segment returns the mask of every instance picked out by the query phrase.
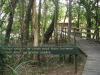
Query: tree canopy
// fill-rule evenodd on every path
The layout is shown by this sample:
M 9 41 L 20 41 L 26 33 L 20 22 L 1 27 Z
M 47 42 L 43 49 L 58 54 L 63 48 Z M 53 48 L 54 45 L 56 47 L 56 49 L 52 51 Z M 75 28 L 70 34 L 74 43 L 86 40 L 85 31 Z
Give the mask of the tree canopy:
M 98 0 L 71 0 L 73 1 L 67 0 L 0 0 L 0 37 L 1 41 L 0 42 L 4 44 L 10 44 L 11 42 L 15 42 L 21 45 L 28 45 L 29 42 L 33 43 L 33 46 L 37 46 L 43 44 L 45 41 L 46 43 L 48 42 L 50 38 L 53 34 L 53 32 L 55 37 L 57 40 L 57 34 L 56 34 L 59 29 L 59 27 L 57 30 L 58 25 L 56 25 L 62 21 L 63 24 L 65 19 L 69 18 L 69 21 L 67 21 L 69 25 L 68 26 L 68 36 L 70 33 L 70 31 L 72 27 L 83 28 L 87 28 L 87 33 L 88 31 L 87 38 L 91 38 L 91 30 L 89 29 L 93 28 L 95 29 L 94 33 L 98 33 L 94 35 L 93 38 L 95 38 L 99 40 L 100 35 L 99 37 L 100 18 L 100 1 Z M 66 26 L 67 28 L 67 25 Z

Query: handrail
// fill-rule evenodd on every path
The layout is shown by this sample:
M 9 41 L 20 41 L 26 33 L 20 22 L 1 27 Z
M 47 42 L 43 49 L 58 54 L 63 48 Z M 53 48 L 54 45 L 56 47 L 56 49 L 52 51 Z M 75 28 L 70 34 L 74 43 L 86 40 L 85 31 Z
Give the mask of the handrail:
M 96 33 L 95 34 L 96 29 L 94 28 L 80 28 L 72 27 L 71 29 L 71 33 L 74 33 L 72 32 L 77 33 L 83 34 L 81 33 L 88 34 L 95 35 Z M 94 31 L 90 33 L 88 32 L 87 31 L 87 30 L 91 30 L 89 31 L 93 30 Z M 67 30 L 69 28 L 64 28 L 61 30 L 66 29 Z M 99 29 L 99 34 L 100 32 L 100 27 Z M 83 30 L 84 30 L 84 31 L 83 32 Z

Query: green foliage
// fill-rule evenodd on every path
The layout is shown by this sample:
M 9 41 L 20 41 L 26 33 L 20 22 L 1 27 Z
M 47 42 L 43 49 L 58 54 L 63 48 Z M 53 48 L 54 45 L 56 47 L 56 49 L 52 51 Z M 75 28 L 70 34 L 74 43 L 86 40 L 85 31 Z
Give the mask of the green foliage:
M 78 6 L 80 5 L 80 18 L 79 16 L 80 23 L 80 27 L 83 26 L 81 27 L 86 27 L 87 23 L 87 11 L 90 15 L 91 23 L 93 25 L 91 25 L 94 29 L 96 26 L 96 12 L 97 8 L 96 3 L 97 5 L 97 0 L 80 0 L 80 2 L 78 2 L 78 3 L 74 1 L 72 7 L 73 5 L 72 12 L 73 22 L 75 23 L 75 27 L 78 23 L 78 10 L 79 10 Z M 21 30 L 21 26 L 25 24 L 24 23 L 27 7 L 29 2 L 28 0 L 20 0 L 18 3 L 17 7 L 16 5 L 13 21 L 14 19 L 13 23 L 12 32 L 10 33 L 14 33 L 14 35 L 22 33 L 20 32 Z M 54 1 L 56 0 L 44 0 L 42 1 L 41 16 L 41 26 L 39 27 L 44 28 L 46 29 L 43 31 L 46 31 L 50 24 L 52 20 L 52 17 L 55 6 L 53 2 Z M 4 33 L 6 31 L 8 22 L 8 16 L 10 11 L 12 10 L 9 4 L 11 0 L 0 0 L 0 17 L 2 13 L 3 14 L 7 15 L 3 17 L 5 18 L 0 19 L 0 26 L 2 30 L 1 31 L 0 29 L 1 33 Z M 67 15 L 67 19 L 68 17 L 68 6 L 67 2 L 65 3 L 64 4 L 62 0 L 60 3 L 59 1 L 59 10 L 58 23 L 60 20 L 64 20 L 65 16 Z M 29 18 L 30 20 L 29 34 L 32 34 L 32 28 L 31 30 L 32 21 L 32 17 Z M 0 36 L 0 38 L 4 39 L 4 35 L 6 34 L 3 34 Z M 99 11 L 100 13 L 100 7 L 98 7 L 98 16 L 99 14 L 100 16 Z M 39 6 L 37 2 L 36 10 L 37 8 L 38 9 Z M 46 9 L 46 14 L 44 14 L 44 12 Z M 37 14 L 38 14 L 38 10 L 37 10 Z M 99 23 L 100 25 L 100 21 L 98 21 Z M 100 18 L 99 16 L 97 17 Z M 30 10 L 32 11 L 32 9 Z M 32 12 L 31 13 L 32 16 Z
M 2 11 L 7 14 L 8 14 L 11 9 L 10 10 L 9 1 L 7 0 L 5 0 L 4 5 L 3 3 Z

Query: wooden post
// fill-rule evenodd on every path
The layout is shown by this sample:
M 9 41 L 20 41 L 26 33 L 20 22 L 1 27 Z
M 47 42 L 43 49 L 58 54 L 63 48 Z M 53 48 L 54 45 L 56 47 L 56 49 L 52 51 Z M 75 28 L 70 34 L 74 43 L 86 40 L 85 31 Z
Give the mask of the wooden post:
M 75 28 L 74 29 L 74 43 L 76 46 L 76 37 L 75 39 L 76 35 Z
M 82 39 L 82 27 L 80 33 L 81 31 L 80 36 Z
M 37 58 L 38 62 L 38 66 L 42 66 L 41 65 L 40 53 L 38 53 Z
M 77 54 L 75 54 L 75 58 L 74 62 L 75 66 L 75 73 L 77 73 L 78 64 L 77 63 Z
M 66 40 L 66 28 L 64 28 L 63 36 L 64 35 L 64 40 Z M 65 34 L 64 34 L 65 33 Z

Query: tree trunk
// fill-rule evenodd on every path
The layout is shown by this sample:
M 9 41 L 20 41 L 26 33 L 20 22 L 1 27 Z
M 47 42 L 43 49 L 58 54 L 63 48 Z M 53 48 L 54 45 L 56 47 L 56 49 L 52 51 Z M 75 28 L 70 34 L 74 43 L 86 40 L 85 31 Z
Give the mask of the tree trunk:
M 19 1 L 17 0 L 11 0 L 10 4 L 9 2 L 10 9 L 9 18 L 8 19 L 8 23 L 5 36 L 5 44 L 8 44 L 9 43 L 10 35 L 12 29 L 13 21 L 14 14 L 17 2 Z
M 91 29 L 90 31 L 91 27 L 91 12 L 89 7 L 86 7 L 89 9 L 86 9 L 86 13 L 87 25 L 87 39 L 91 39 Z
M 77 12 L 78 12 L 78 17 L 76 18 L 78 18 L 77 22 L 77 26 L 75 26 L 79 29 L 76 30 L 79 31 L 80 19 L 80 4 L 79 4 Z
M 33 4 L 34 0 L 29 0 L 29 2 L 26 12 L 26 14 L 24 22 L 24 31 L 23 40 L 24 40 L 23 44 L 26 45 L 27 45 L 29 38 L 29 25 L 31 18 L 31 11 Z
M 69 0 L 69 18 L 68 31 L 68 41 L 70 41 L 71 28 L 72 24 L 72 1 L 74 0 Z
M 54 13 L 52 21 L 46 32 L 44 34 L 44 38 L 43 42 L 46 43 L 48 43 L 49 40 L 52 35 L 52 34 L 54 30 L 54 23 L 55 25 L 54 21 L 55 17 L 54 15 L 55 15 Z
M 52 21 L 46 32 L 44 34 L 44 38 L 43 42 L 46 43 L 47 43 L 52 35 L 52 34 L 54 30 L 55 27 L 55 38 L 56 40 L 55 40 L 57 44 L 58 39 L 57 41 L 57 27 L 58 14 L 58 0 L 56 1 L 57 0 L 53 1 L 53 2 L 55 6 L 55 8 Z
M 33 6 L 32 11 L 32 18 L 33 30 L 33 37 L 34 35 L 33 42 L 34 40 L 33 45 L 34 46 L 38 46 L 39 44 L 39 32 L 37 31 L 39 31 L 38 27 L 39 29 L 38 24 L 38 16 L 36 10 L 36 0 L 34 0 L 33 4 L 34 2 Z
M 39 42 L 41 38 L 40 33 L 40 29 L 41 23 L 40 25 L 41 19 L 41 0 L 39 0 L 39 4 L 38 13 L 38 32 L 39 40 L 38 38 Z
M 99 21 L 98 23 L 99 20 L 98 15 L 99 17 L 99 9 L 98 11 L 99 5 L 99 0 L 96 0 L 97 5 L 96 10 L 96 40 L 99 40 Z
M 44 39 L 44 34 L 46 30 L 47 18 L 47 11 L 48 9 L 47 0 L 44 0 L 43 5 L 44 3 L 43 15 L 44 21 L 43 19 L 43 24 L 41 32 L 42 32 L 41 41 L 41 46 L 44 42 L 43 43 Z
M 21 12 L 20 10 L 20 15 L 19 15 L 20 17 L 19 21 L 21 26 L 19 27 L 21 27 L 20 29 L 21 39 L 20 37 L 21 45 L 23 45 L 23 43 L 24 39 L 23 41 L 24 35 L 23 37 L 24 32 L 23 34 L 24 28 L 24 22 L 25 10 L 25 0 L 21 0 L 20 2 L 20 6 L 21 10 L 20 8 Z
M 55 6 L 55 16 L 54 23 L 55 21 L 54 27 L 54 31 L 55 29 L 54 33 L 55 35 L 54 34 L 55 39 L 55 43 L 58 44 L 58 35 L 57 30 L 58 32 L 57 23 L 59 10 L 59 3 L 58 5 L 59 0 L 55 0 L 55 4 L 54 2 Z
M 90 0 L 86 1 L 88 0 L 80 0 L 81 2 L 79 3 L 82 3 L 86 10 L 86 14 L 87 26 L 87 39 L 91 39 L 91 30 L 90 30 L 92 26 L 91 19 L 92 18 L 91 11 L 92 11 L 91 8 L 91 1 Z

